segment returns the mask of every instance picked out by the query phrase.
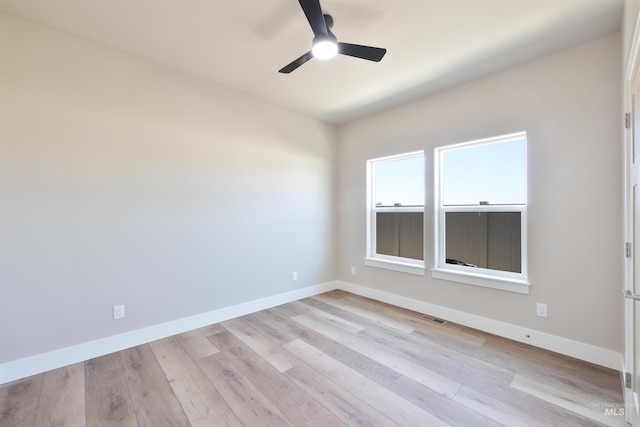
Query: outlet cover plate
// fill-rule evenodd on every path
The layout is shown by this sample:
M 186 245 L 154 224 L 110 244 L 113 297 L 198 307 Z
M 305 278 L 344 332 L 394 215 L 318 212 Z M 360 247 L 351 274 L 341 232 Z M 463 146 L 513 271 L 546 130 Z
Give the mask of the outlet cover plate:
M 114 320 L 121 319 L 125 317 L 125 306 L 123 305 L 118 305 L 113 307 L 113 316 Z
M 547 304 L 539 303 L 537 303 L 536 310 L 536 314 L 541 317 L 547 317 Z

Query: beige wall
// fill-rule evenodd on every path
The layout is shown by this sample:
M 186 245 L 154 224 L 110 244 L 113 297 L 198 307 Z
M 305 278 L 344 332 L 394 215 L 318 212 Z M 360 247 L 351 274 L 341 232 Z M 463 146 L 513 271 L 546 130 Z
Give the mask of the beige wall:
M 0 14 L 0 204 L 0 363 L 6 362 L 321 283 L 335 279 L 335 129 L 320 122 L 137 59 Z M 126 319 L 112 321 L 112 305 L 126 304 Z M 298 272 L 298 281 L 292 281 L 292 271 Z
M 622 349 L 622 255 L 622 163 L 620 117 L 621 36 L 611 35 L 472 82 L 335 129 L 320 122 L 155 65 L 0 14 L 0 364 L 339 278 L 351 282 L 617 351 Z M 429 163 L 435 146 L 526 130 L 529 135 L 529 265 L 532 288 L 528 296 L 365 267 L 365 160 L 424 148 Z M 433 256 L 433 215 L 430 204 L 426 212 L 426 259 L 429 267 Z M 112 321 L 111 307 L 126 304 L 126 319 Z M 549 318 L 535 317 L 535 302 L 548 303 Z M 337 223 L 335 217 L 336 187 L 339 194 Z M 292 271 L 298 271 L 299 281 L 291 281 Z M 350 275 L 350 266 L 357 266 L 357 276 Z
M 620 34 L 613 34 L 524 64 L 343 126 L 339 130 L 339 279 L 357 284 L 616 351 L 622 351 L 623 225 L 622 200 L 621 85 L 622 42 Z M 423 277 L 363 266 L 363 258 L 366 254 L 365 187 L 365 163 L 367 159 L 425 149 L 428 165 L 432 165 L 434 147 L 511 133 L 528 131 L 528 212 L 530 296 L 434 279 L 429 272 Z M 430 268 L 433 263 L 433 203 L 428 202 L 425 218 L 426 265 Z M 549 317 L 536 317 L 536 302 L 548 303 Z M 431 188 L 433 168 L 427 168 L 427 188 Z M 350 267 L 357 267 L 357 276 L 351 276 Z
M 631 46 L 633 39 L 633 33 L 638 19 L 640 8 L 640 0 L 624 0 L 624 13 L 622 25 L 623 43 L 624 71 L 626 71 L 630 56 Z

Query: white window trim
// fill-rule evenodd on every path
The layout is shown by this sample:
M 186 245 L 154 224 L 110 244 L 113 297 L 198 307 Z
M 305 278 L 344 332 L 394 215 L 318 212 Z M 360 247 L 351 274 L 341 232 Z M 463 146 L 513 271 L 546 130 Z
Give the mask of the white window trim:
M 431 268 L 433 278 L 474 285 L 501 290 L 524 294 L 529 294 L 530 284 L 528 281 L 521 281 L 513 279 L 503 279 L 493 275 L 485 275 L 477 273 L 473 273 L 460 271 L 453 271 L 453 269 Z
M 424 260 L 419 260 L 408 258 L 398 257 L 375 253 L 376 241 L 376 235 L 374 231 L 376 228 L 376 212 L 424 212 L 424 206 L 420 207 L 375 207 L 373 201 L 375 197 L 375 184 L 373 178 L 373 166 L 376 162 L 385 161 L 390 161 L 419 156 L 424 156 L 424 151 L 422 150 L 390 156 L 368 160 L 366 165 L 367 193 L 366 201 L 367 211 L 367 249 L 364 264 L 368 266 L 423 276 L 425 275 L 425 265 Z M 423 249 L 423 254 L 427 252 Z
M 406 262 L 407 258 L 393 257 L 383 258 L 385 255 L 376 255 L 376 257 L 364 257 L 364 264 L 368 266 L 385 269 L 406 273 L 411 274 L 425 276 L 425 272 L 424 261 L 420 265 Z
M 434 181 L 434 217 L 435 221 L 434 258 L 434 266 L 431 270 L 434 278 L 502 290 L 525 294 L 529 294 L 530 283 L 528 279 L 527 228 L 527 205 L 485 205 L 443 206 L 441 198 L 442 190 L 441 164 L 443 153 L 450 150 L 510 141 L 517 139 L 527 139 L 526 131 L 502 136 L 435 148 Z M 465 211 L 521 212 L 521 273 L 517 273 L 456 265 L 446 263 L 444 250 L 445 246 L 445 234 L 443 230 L 446 212 L 463 212 Z M 526 166 L 526 152 L 525 154 L 525 168 Z

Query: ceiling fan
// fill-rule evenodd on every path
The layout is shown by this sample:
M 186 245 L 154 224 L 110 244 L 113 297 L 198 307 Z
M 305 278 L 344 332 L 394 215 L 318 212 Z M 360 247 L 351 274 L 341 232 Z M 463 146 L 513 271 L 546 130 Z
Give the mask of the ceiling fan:
M 312 50 L 304 54 L 278 71 L 281 73 L 289 74 L 312 58 L 327 59 L 339 54 L 351 56 L 372 61 L 379 62 L 386 53 L 386 49 L 374 47 L 338 42 L 336 37 L 331 31 L 333 24 L 333 18 L 327 14 L 323 14 L 319 0 L 298 0 L 304 12 L 314 34 L 312 45 Z

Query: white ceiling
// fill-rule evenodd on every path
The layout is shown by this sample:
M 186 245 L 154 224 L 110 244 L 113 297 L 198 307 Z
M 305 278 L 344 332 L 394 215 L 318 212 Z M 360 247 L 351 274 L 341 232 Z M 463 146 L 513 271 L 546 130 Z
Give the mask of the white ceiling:
M 335 22 L 333 30 L 339 41 L 387 48 L 387 54 L 379 64 L 341 55 L 327 62 L 313 59 L 289 75 L 277 73 L 279 69 L 310 49 L 313 35 L 297 0 L 0 0 L 0 10 L 216 83 L 259 98 L 338 124 L 480 76 L 620 29 L 624 0 L 321 0 L 323 12 L 332 14 Z

